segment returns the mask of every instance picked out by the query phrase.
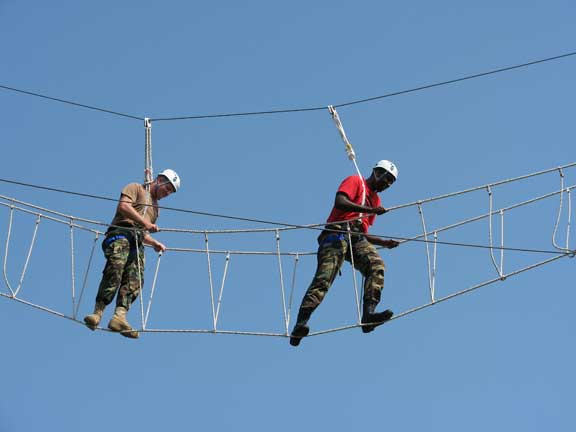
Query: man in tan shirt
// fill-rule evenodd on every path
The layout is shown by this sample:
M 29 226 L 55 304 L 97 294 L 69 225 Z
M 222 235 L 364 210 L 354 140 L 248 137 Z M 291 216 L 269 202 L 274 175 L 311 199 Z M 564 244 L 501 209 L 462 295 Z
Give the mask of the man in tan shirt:
M 177 191 L 180 186 L 180 178 L 172 169 L 166 169 L 159 174 L 151 184 L 149 194 L 142 184 L 132 183 L 124 187 L 114 217 L 103 241 L 102 248 L 107 260 L 97 295 L 94 312 L 83 319 L 89 329 L 95 330 L 100 323 L 105 307 L 112 302 L 117 293 L 115 313 L 108 325 L 109 329 L 130 338 L 139 338 L 139 333 L 131 327 L 126 318 L 126 313 L 137 297 L 143 284 L 145 258 L 143 244 L 151 245 L 157 252 L 165 252 L 166 246 L 149 235 L 159 231 L 156 221 L 159 213 L 158 201 Z

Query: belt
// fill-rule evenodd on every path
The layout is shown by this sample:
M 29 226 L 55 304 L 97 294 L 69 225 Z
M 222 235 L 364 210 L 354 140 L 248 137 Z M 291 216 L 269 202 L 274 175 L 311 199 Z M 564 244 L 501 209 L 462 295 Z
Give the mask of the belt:
M 111 236 L 105 238 L 105 239 L 103 242 L 104 246 L 107 246 L 113 242 L 120 239 L 127 239 L 127 236 L 123 234 L 119 234 Z
M 332 233 L 323 238 L 320 242 L 320 245 L 331 242 L 346 240 L 346 235 L 342 233 Z
M 142 235 L 139 233 L 134 234 L 131 230 L 127 230 L 122 228 L 112 228 L 107 232 L 107 236 L 103 242 L 103 247 L 107 247 L 115 241 L 122 239 L 127 239 L 129 242 L 131 250 L 135 248 L 142 243 Z

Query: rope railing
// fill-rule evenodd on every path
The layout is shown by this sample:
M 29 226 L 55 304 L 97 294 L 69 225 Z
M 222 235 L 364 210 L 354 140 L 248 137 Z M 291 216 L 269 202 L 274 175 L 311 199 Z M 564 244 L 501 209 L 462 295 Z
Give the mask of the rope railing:
M 576 163 L 570 163 L 562 166 L 541 171 L 517 177 L 491 183 L 460 191 L 428 198 L 401 205 L 389 207 L 387 211 L 396 211 L 404 208 L 448 198 L 485 189 L 489 187 L 493 188 L 505 184 L 515 182 L 561 170 L 572 168 L 576 166 Z M 261 232 L 270 232 L 302 229 L 323 230 L 325 226 L 325 222 L 304 225 L 290 224 L 281 224 L 287 226 L 282 226 L 274 228 L 223 229 L 213 230 L 199 230 L 179 228 L 162 228 L 162 232 L 201 234 L 207 232 L 210 234 L 227 234 Z M 110 226 L 108 223 L 69 215 L 59 212 L 41 207 L 0 194 L 0 199 L 45 212 L 44 218 L 48 214 L 59 216 L 68 219 L 72 217 L 79 222 L 106 227 Z M 403 238 L 398 236 L 386 236 L 389 238 L 398 238 L 402 240 L 417 240 L 422 237 Z M 91 230 L 94 232 L 100 232 L 102 235 L 102 231 Z M 0 202 L 0 206 L 8 204 Z M 575 186 L 570 186 L 568 190 L 572 189 Z M 342 224 L 349 221 L 341 221 Z
M 499 186 L 543 175 L 560 170 L 576 167 L 576 162 L 569 164 L 520 176 L 478 186 L 471 188 L 459 191 L 436 196 L 400 205 L 389 207 L 388 210 L 391 211 L 402 209 L 408 207 L 416 206 L 420 204 L 437 201 L 486 189 L 489 187 L 493 188 Z
M 460 221 L 413 236 L 407 237 L 399 235 L 382 235 L 371 233 L 375 237 L 398 239 L 400 243 L 413 242 L 429 242 L 426 238 L 435 232 L 439 233 L 487 218 L 495 214 L 512 210 L 564 193 L 568 193 L 576 187 L 576 183 L 557 191 L 552 192 L 505 207 Z M 456 246 L 485 248 L 489 249 L 517 251 L 540 253 L 555 253 L 560 254 L 572 251 L 566 248 L 560 248 L 556 251 L 548 250 L 494 246 L 478 244 L 435 241 L 436 243 Z M 0 199 L 9 199 L 10 203 L 0 201 L 0 206 L 11 207 L 16 210 L 69 226 L 71 221 L 49 216 L 43 213 L 36 212 L 13 204 L 23 202 L 0 195 Z M 210 250 L 211 253 L 220 254 L 243 255 L 276 255 L 277 251 L 215 250 Z M 180 230 L 162 229 L 161 232 L 169 232 L 173 231 L 192 234 L 220 234 L 220 231 L 200 230 Z M 170 247 L 166 250 L 178 252 L 205 253 L 205 249 L 177 247 Z M 95 234 L 104 235 L 104 231 L 96 230 L 77 223 L 72 223 L 73 228 L 86 231 Z M 302 251 L 282 252 L 282 255 L 300 256 L 315 255 L 317 251 Z M 276 229 L 258 229 L 254 230 L 239 230 L 243 233 L 258 233 L 275 232 Z M 90 220 L 62 214 L 63 217 L 72 218 L 76 221 L 95 222 Z M 346 230 L 330 230 L 336 232 L 346 234 Z M 42 208 L 47 213 L 58 213 Z M 570 223 L 568 224 L 567 238 L 569 236 Z M 107 227 L 112 225 L 96 222 Z M 27 203 L 23 205 L 37 207 Z M 283 231 L 282 227 L 277 230 Z
M 449 198 L 474 192 L 484 190 L 489 187 L 494 188 L 505 184 L 512 183 L 547 174 L 560 170 L 565 170 L 576 167 L 576 162 L 516 177 L 490 183 L 459 191 L 427 198 L 403 204 L 386 207 L 389 212 L 396 211 L 408 207 L 412 207 L 430 202 L 443 200 Z M 228 229 L 209 230 L 209 234 L 227 234 L 266 231 L 273 232 L 277 229 L 282 230 L 307 229 L 318 230 L 322 230 L 326 221 L 306 225 L 249 219 L 249 220 L 278 226 L 276 227 L 256 229 L 252 228 L 244 229 Z M 0 199 L 8 200 L 12 200 L 16 203 L 40 210 L 46 213 L 68 218 L 73 216 L 50 210 L 27 203 L 0 194 Z M 181 228 L 162 228 L 162 232 L 174 232 L 198 234 L 202 234 L 207 230 L 197 230 Z M 207 216 L 211 216 L 210 214 L 184 209 L 158 206 L 159 209 L 163 209 L 167 211 L 176 211 Z M 107 223 L 78 217 L 74 216 L 76 220 L 87 223 L 109 227 Z M 243 218 L 232 216 L 226 216 L 228 219 L 245 221 L 249 218 Z M 223 217 L 226 215 L 212 215 L 215 217 Z M 92 195 L 89 196 L 96 198 L 103 198 Z M 341 223 L 350 222 L 348 221 L 338 221 Z M 39 187 L 32 185 L 26 185 L 32 187 Z M 58 191 L 68 193 L 67 191 Z
M 499 209 L 480 215 L 476 216 L 439 228 L 433 230 L 439 233 L 463 226 L 464 225 L 488 218 L 493 215 L 502 212 L 506 212 L 553 197 L 561 194 L 576 187 L 576 183 L 564 189 L 552 192 L 530 199 Z M 431 232 L 420 234 L 415 236 L 401 239 L 401 243 L 419 240 L 431 234 Z M 512 250 L 515 248 L 504 248 L 487 246 L 487 248 Z M 538 250 L 533 252 L 550 253 L 551 251 Z M 570 250 L 564 250 L 558 253 L 571 252 Z M 442 242 L 438 242 L 438 244 L 442 244 Z

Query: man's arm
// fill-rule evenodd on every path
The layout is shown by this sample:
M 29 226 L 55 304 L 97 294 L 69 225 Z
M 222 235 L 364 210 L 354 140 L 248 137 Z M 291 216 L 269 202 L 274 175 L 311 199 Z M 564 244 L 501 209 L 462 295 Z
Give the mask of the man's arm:
M 391 249 L 397 247 L 399 244 L 399 242 L 395 240 L 391 239 L 383 239 L 379 237 L 373 236 L 369 234 L 365 234 L 364 237 L 365 235 L 366 240 L 372 244 L 386 248 Z
M 375 207 L 375 208 L 359 205 L 351 201 L 346 194 L 342 192 L 337 192 L 335 200 L 335 207 L 343 211 L 349 211 L 358 212 L 381 215 L 387 211 L 384 207 Z M 389 239 L 383 239 L 379 237 L 372 236 L 366 233 L 365 236 L 367 240 L 372 244 L 384 247 L 389 249 L 397 247 L 400 243 L 398 241 Z
M 152 246 L 156 252 L 165 252 L 166 250 L 166 246 L 160 242 L 155 239 L 146 232 L 144 235 L 143 242 L 145 244 Z
M 132 205 L 132 201 L 127 195 L 122 195 L 117 207 L 117 211 L 123 216 L 130 219 L 140 225 L 144 227 L 147 231 L 152 232 L 157 232 L 160 230 L 156 224 L 153 224 L 146 220 L 136 211 Z
M 370 207 L 357 204 L 351 201 L 347 195 L 343 192 L 338 192 L 336 195 L 334 205 L 338 210 L 349 212 L 358 212 L 372 214 L 380 215 L 388 211 L 383 207 Z

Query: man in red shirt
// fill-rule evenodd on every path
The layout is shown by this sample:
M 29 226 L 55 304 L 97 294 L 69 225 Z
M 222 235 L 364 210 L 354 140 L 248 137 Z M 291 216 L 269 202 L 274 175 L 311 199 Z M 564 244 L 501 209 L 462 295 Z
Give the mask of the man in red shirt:
M 317 255 L 318 264 L 315 275 L 302 301 L 295 326 L 290 336 L 290 345 L 298 346 L 302 338 L 308 335 L 309 329 L 307 323 L 314 310 L 319 306 L 341 268 L 344 260 L 352 262 L 365 278 L 363 302 L 362 331 L 367 333 L 391 318 L 393 313 L 390 309 L 376 314 L 375 309 L 380 300 L 383 287 L 385 266 L 374 245 L 392 249 L 400 244 L 395 240 L 388 240 L 369 235 L 368 230 L 375 220 L 376 215 L 381 215 L 387 211 L 381 204 L 378 194 L 391 186 L 398 178 L 398 170 L 395 164 L 387 160 L 381 160 L 374 166 L 371 176 L 367 179 L 356 176 L 347 177 L 341 184 L 336 194 L 334 206 L 328 218 L 326 228 L 318 238 L 319 247 Z M 349 223 L 352 243 L 347 232 Z

